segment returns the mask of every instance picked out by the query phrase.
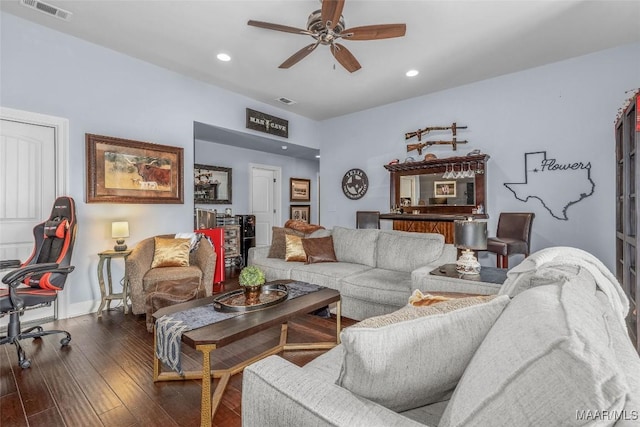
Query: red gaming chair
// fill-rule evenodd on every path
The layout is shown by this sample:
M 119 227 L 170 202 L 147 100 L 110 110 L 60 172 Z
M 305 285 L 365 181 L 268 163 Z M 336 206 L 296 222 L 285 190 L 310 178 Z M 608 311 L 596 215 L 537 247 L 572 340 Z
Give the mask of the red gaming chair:
M 69 197 L 58 197 L 55 202 L 49 219 L 34 227 L 35 246 L 31 255 L 26 261 L 12 260 L 0 261 L 0 269 L 14 268 L 1 281 L 9 287 L 0 289 L 0 318 L 8 314 L 10 317 L 6 336 L 0 337 L 0 344 L 12 343 L 16 346 L 19 364 L 22 368 L 29 368 L 30 362 L 20 344 L 20 340 L 28 338 L 39 338 L 46 335 L 62 333 L 66 335 L 60 342 L 64 347 L 70 343 L 71 337 L 67 331 L 57 330 L 44 330 L 40 325 L 21 331 L 20 318 L 25 309 L 47 306 L 56 300 L 58 291 L 63 289 L 67 276 L 74 268 L 70 263 L 77 228 L 74 201 Z

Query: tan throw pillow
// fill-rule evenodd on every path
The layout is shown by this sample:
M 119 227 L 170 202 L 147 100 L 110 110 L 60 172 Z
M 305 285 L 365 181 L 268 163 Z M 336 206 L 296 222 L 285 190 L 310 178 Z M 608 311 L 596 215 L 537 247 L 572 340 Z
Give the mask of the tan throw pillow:
M 286 247 L 285 260 L 289 262 L 293 261 L 306 262 L 306 254 L 303 247 L 302 242 L 302 238 L 299 236 L 287 234 L 285 236 L 286 243 Z
M 316 238 L 302 238 L 302 244 L 307 257 L 307 264 L 327 262 L 337 262 L 337 261 L 333 246 L 333 240 L 331 236 L 326 237 Z
M 286 245 L 285 234 L 294 235 L 302 237 L 304 236 L 304 233 L 294 230 L 282 227 L 272 227 L 272 239 L 270 248 L 268 258 L 274 258 L 285 259 L 286 249 Z
M 478 347 L 509 301 L 507 296 L 456 299 L 425 307 L 408 306 L 394 313 L 395 319 L 390 315 L 367 319 L 342 331 L 341 340 L 344 347 L 344 359 L 337 384 L 361 396 L 397 412 L 412 409 L 442 400 L 455 387 Z
M 154 237 L 155 245 L 154 255 L 151 268 L 166 267 L 178 267 L 189 266 L 189 255 L 191 239 L 187 238 L 168 238 Z

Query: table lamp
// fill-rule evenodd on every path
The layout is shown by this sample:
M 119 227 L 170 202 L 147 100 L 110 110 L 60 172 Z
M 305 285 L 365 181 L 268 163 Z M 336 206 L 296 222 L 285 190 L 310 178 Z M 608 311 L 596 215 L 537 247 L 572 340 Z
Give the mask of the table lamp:
M 116 239 L 116 244 L 114 247 L 114 251 L 125 251 L 127 248 L 124 238 L 129 237 L 129 226 L 128 221 L 120 221 L 118 222 L 112 222 L 112 238 Z
M 454 245 L 458 248 L 463 250 L 456 264 L 456 270 L 462 274 L 480 274 L 481 266 L 474 254 L 473 250 L 485 250 L 487 247 L 487 222 L 475 221 L 471 217 L 465 220 L 458 220 L 454 221 Z

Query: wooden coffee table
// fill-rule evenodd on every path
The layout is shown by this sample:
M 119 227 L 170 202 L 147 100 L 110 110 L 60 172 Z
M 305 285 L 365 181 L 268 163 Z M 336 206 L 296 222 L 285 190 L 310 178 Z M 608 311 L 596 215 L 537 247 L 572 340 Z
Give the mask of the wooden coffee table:
M 206 326 L 183 333 L 181 342 L 203 353 L 202 371 L 186 371 L 181 375 L 174 371 L 161 372 L 162 362 L 156 357 L 155 326 L 154 327 L 154 345 L 153 378 L 154 382 L 163 381 L 202 379 L 201 410 L 201 426 L 211 426 L 212 419 L 221 401 L 224 391 L 231 376 L 241 372 L 247 366 L 266 357 L 288 350 L 311 350 L 330 349 L 339 344 L 339 336 L 341 328 L 341 312 L 340 295 L 338 291 L 327 288 L 284 301 L 277 305 L 260 310 L 249 312 Z M 269 328 L 281 324 L 280 339 L 278 345 L 258 355 L 227 369 L 213 370 L 210 365 L 210 353 L 214 350 Z M 336 342 L 287 343 L 287 322 L 292 318 L 315 311 L 332 303 L 336 303 Z M 153 314 L 154 321 L 165 315 L 204 305 L 210 304 L 217 295 L 164 308 Z M 212 397 L 211 392 L 211 378 L 220 378 Z M 292 281 L 278 281 L 273 283 L 287 283 Z

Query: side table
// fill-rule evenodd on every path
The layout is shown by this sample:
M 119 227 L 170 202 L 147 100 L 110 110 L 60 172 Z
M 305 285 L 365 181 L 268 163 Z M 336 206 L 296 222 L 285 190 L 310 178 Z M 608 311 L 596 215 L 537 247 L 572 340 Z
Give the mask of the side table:
M 456 271 L 456 264 L 445 264 L 433 270 L 427 275 L 422 276 L 421 284 L 421 291 L 440 292 L 455 292 L 488 295 L 497 294 L 507 277 L 507 269 L 503 269 L 492 267 L 482 267 L 479 275 L 466 275 L 461 274 Z
M 123 287 L 121 293 L 113 293 L 111 267 L 111 262 L 112 258 L 123 258 L 124 261 L 131 254 L 132 250 L 118 251 L 109 250 L 98 253 L 99 259 L 97 270 L 98 280 L 101 293 L 101 303 L 98 309 L 97 316 L 101 317 L 106 304 L 109 310 L 112 299 L 120 299 L 123 301 L 124 309 L 124 313 L 128 314 L 128 305 L 127 301 L 128 295 L 128 282 L 126 274 L 126 262 L 125 265 L 125 272 L 123 280 Z M 106 263 L 108 293 L 105 285 L 104 274 L 104 265 L 106 260 Z

